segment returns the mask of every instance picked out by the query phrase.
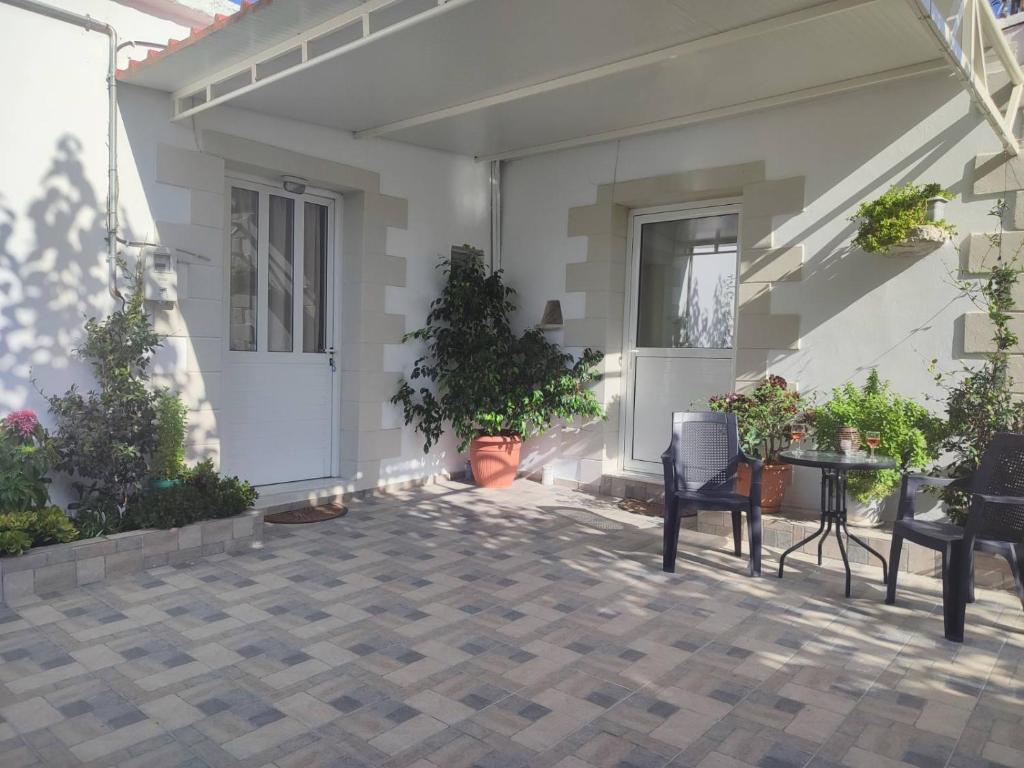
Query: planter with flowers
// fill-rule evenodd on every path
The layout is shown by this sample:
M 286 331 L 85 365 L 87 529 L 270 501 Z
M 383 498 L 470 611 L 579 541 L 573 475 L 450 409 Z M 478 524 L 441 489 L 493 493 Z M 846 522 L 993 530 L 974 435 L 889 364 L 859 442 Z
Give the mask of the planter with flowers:
M 10 413 L 0 421 L 0 555 L 18 555 L 34 546 L 71 541 L 78 537 L 77 530 L 62 510 L 49 504 L 48 486 L 53 450 L 49 437 L 32 410 L 18 410 Z
M 746 453 L 756 456 L 764 461 L 761 506 L 763 511 L 769 513 L 778 512 L 792 477 L 792 466 L 781 462 L 777 455 L 790 443 L 790 424 L 802 415 L 806 407 L 806 401 L 794 390 L 790 389 L 784 378 L 775 375 L 764 378 L 752 391 L 745 393 L 730 393 L 711 397 L 709 404 L 710 410 L 734 413 L 737 417 L 741 445 Z M 750 492 L 749 468 L 742 464 L 738 468 L 737 492 L 746 495 Z

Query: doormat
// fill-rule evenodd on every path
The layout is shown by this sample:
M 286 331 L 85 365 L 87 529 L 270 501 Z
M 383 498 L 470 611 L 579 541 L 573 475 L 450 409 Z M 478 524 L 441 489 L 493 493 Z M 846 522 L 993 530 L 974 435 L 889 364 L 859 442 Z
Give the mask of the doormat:
M 304 524 L 321 522 L 341 517 L 347 514 L 348 508 L 340 504 L 326 504 L 315 506 L 307 506 L 265 515 L 264 521 L 273 524 Z

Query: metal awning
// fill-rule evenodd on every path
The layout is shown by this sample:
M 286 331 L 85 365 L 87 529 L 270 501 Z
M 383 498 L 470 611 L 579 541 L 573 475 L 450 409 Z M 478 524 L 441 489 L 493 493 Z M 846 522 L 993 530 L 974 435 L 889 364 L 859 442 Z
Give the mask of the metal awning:
M 359 136 L 378 136 L 486 159 L 506 158 L 692 124 L 933 72 L 956 72 L 1010 154 L 1019 152 L 1012 124 L 1020 105 L 1024 76 L 984 0 L 481 0 L 265 0 L 120 73 L 121 81 L 171 92 L 176 121 L 226 104 L 350 131 Z

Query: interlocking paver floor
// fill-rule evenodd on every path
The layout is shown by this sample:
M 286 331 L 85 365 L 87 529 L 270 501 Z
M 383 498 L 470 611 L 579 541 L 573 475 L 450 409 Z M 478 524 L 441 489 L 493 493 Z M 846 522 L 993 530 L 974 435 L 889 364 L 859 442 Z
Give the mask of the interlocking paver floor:
M 898 607 L 885 607 L 876 569 L 858 569 L 852 599 L 843 599 L 841 573 L 796 559 L 783 581 L 771 576 L 778 553 L 765 553 L 765 578 L 747 579 L 743 562 L 720 550 L 721 542 L 685 530 L 677 574 L 661 573 L 658 521 L 626 514 L 609 501 L 522 481 L 506 491 L 483 491 L 453 482 L 354 503 L 347 518 L 306 526 L 269 526 L 265 548 L 241 556 L 223 556 L 0 609 L 0 766 L 276 766 L 280 768 L 391 766 L 434 768 L 545 766 L 588 768 L 852 766 L 856 768 L 1024 766 L 1024 611 L 1010 594 L 981 591 L 968 616 L 968 640 L 961 647 L 943 641 L 937 581 L 903 578 Z

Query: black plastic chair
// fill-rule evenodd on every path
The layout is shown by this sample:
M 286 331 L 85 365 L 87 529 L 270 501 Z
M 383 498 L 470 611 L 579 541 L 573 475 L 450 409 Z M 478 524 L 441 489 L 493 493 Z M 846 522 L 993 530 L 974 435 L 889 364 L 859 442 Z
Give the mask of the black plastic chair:
M 674 573 L 681 517 L 693 517 L 702 509 L 732 512 L 735 556 L 742 556 L 742 513 L 747 512 L 750 552 L 749 575 L 761 575 L 761 509 L 760 505 L 762 460 L 747 456 L 740 448 L 735 414 L 714 412 L 676 412 L 672 418 L 672 437 L 670 446 L 662 455 L 665 485 L 665 501 L 663 543 L 663 571 Z M 751 467 L 751 488 L 749 497 L 735 493 L 737 467 L 741 461 Z
M 1021 567 L 1024 562 L 1024 434 L 1001 433 L 996 435 L 983 455 L 978 470 L 968 478 L 956 480 L 906 474 L 902 484 L 897 520 L 893 530 L 886 603 L 893 604 L 895 600 L 900 555 L 904 539 L 942 553 L 942 574 L 945 635 L 947 639 L 962 643 L 966 603 L 974 600 L 973 571 L 973 552 L 979 551 L 1000 555 L 1008 561 L 1018 594 L 1024 608 L 1024 584 Z M 912 500 L 921 487 L 958 485 L 971 496 L 968 519 L 964 529 L 952 523 L 915 520 Z

